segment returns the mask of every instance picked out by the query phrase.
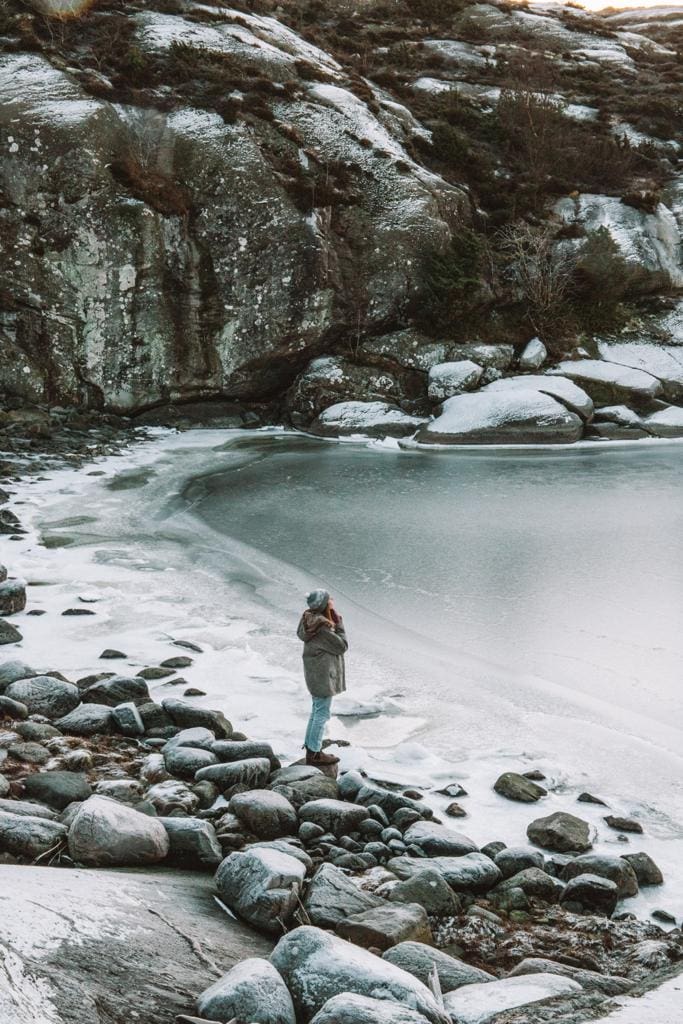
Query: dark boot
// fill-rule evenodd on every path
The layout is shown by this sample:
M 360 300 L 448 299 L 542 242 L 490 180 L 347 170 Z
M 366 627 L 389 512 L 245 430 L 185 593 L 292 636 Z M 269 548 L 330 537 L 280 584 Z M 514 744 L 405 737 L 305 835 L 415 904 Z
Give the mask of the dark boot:
M 306 764 L 314 766 L 331 765 L 339 763 L 339 758 L 321 751 L 313 751 L 306 747 Z

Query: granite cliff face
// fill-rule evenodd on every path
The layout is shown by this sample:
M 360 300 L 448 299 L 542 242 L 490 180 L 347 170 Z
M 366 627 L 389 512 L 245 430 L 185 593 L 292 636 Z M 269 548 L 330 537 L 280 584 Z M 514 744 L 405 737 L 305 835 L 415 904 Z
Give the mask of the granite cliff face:
M 582 352 L 600 360 L 599 342 L 683 345 L 680 291 L 683 286 L 680 127 L 673 127 L 683 92 L 676 35 L 652 19 L 635 27 L 540 3 L 530 6 L 449 3 L 336 5 L 324 16 L 313 2 L 259 3 L 256 14 L 219 5 L 165 0 L 133 4 L 102 1 L 68 22 L 45 13 L 56 6 L 42 0 L 30 6 L 9 2 L 0 24 L 0 213 L 3 240 L 0 297 L 0 389 L 14 401 L 91 407 L 127 414 L 209 398 L 261 404 L 303 426 L 340 398 L 394 402 L 410 414 L 429 414 L 428 371 L 466 343 L 506 344 L 519 356 L 530 338 L 541 332 L 553 359 Z M 536 239 L 545 233 L 551 254 L 573 253 L 559 312 L 538 317 L 517 265 L 530 255 L 520 225 Z M 308 363 L 322 355 L 344 372 L 328 379 Z M 609 316 L 603 315 L 605 282 L 613 293 Z M 496 378 L 482 358 L 481 387 Z M 534 129 L 527 138 L 519 113 Z M 593 302 L 600 316 L 583 315 Z

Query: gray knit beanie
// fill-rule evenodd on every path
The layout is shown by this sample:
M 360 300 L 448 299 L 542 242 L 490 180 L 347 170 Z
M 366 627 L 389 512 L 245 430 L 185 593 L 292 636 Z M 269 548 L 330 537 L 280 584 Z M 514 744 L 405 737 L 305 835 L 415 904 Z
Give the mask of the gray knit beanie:
M 318 612 L 324 611 L 327 606 L 330 597 L 329 592 L 323 589 L 316 589 L 309 593 L 306 598 L 308 606 L 311 611 Z

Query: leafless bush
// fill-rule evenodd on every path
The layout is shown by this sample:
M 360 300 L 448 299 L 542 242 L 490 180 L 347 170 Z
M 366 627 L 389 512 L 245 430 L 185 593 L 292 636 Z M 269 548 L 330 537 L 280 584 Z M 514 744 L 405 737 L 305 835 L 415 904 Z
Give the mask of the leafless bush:
M 548 225 L 536 227 L 524 221 L 520 221 L 502 230 L 494 239 L 494 250 L 498 267 L 504 279 L 515 288 L 518 296 L 525 305 L 528 318 L 537 330 L 546 332 L 561 328 L 566 320 L 568 303 L 577 258 L 572 248 L 557 244 L 555 227 Z

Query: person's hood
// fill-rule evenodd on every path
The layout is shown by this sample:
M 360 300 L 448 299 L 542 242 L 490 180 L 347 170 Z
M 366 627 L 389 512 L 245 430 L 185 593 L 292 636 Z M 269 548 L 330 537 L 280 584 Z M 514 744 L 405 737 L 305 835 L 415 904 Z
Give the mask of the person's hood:
M 329 619 L 325 616 L 317 612 L 306 610 L 302 616 L 300 628 L 304 635 L 305 640 L 312 640 L 322 627 L 330 627 Z

